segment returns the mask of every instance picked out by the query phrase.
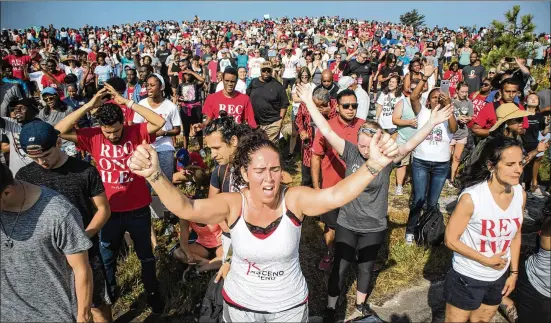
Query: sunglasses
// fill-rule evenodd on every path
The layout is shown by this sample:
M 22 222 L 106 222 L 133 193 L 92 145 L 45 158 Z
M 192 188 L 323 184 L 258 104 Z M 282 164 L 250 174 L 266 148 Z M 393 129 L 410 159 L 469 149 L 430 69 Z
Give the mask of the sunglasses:
M 488 86 L 488 87 L 492 85 L 488 83 L 482 83 L 482 86 Z
M 55 100 L 55 97 L 53 96 L 45 96 L 47 97 L 43 97 L 43 100 L 47 102 Z
M 497 72 L 491 71 L 487 72 L 490 74 L 495 74 Z
M 366 134 L 372 137 L 373 136 L 377 133 L 377 130 L 372 128 L 360 128 L 358 132 Z
M 344 109 L 348 109 L 353 108 L 351 109 L 356 110 L 358 107 L 358 103 L 345 103 L 341 105 Z
M 262 71 L 260 72 L 265 73 L 270 73 L 272 70 L 269 68 L 264 68 L 260 70 Z

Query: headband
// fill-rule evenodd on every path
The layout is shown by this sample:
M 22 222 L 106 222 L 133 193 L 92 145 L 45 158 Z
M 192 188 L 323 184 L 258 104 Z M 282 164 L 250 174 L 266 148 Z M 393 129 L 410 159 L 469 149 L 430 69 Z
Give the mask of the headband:
M 148 78 L 152 76 L 156 77 L 160 82 L 161 84 L 161 90 L 164 91 L 165 89 L 165 83 L 163 78 L 160 74 L 156 73 L 151 73 L 148 77 Z

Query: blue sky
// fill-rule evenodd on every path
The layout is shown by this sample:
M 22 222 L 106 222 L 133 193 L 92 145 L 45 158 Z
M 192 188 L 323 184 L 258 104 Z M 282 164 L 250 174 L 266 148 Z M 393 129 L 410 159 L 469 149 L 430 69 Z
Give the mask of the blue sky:
M 533 13 L 538 32 L 550 32 L 550 1 L 523 2 L 489 1 L 375 1 L 371 2 L 365 1 L 344 2 L 340 1 L 296 1 L 292 2 L 276 1 L 252 1 L 248 2 L 228 1 L 177 2 L 163 1 L 75 1 L 51 2 L 47 1 L 33 2 L 9 2 L 1 1 L 0 6 L 0 27 L 5 28 L 23 28 L 34 25 L 47 25 L 51 23 L 58 27 L 65 26 L 80 27 L 86 24 L 102 26 L 145 20 L 191 20 L 196 13 L 202 19 L 214 19 L 239 21 L 257 18 L 261 19 L 264 14 L 269 14 L 273 17 L 288 16 L 305 16 L 338 15 L 342 17 L 355 17 L 368 20 L 398 21 L 400 14 L 415 8 L 426 16 L 426 24 L 430 26 L 439 25 L 456 29 L 459 25 L 480 26 L 487 25 L 494 19 L 504 20 L 503 13 L 516 4 L 521 5 L 521 14 Z

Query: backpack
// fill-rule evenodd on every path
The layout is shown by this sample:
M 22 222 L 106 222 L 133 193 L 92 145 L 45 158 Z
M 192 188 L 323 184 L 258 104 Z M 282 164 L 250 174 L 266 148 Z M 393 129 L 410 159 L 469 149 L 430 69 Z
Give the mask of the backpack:
M 224 283 L 223 277 L 217 284 L 214 281 L 217 275 L 213 275 L 212 279 L 210 281 L 203 299 L 199 313 L 199 317 L 198 322 L 213 323 L 223 322 L 223 301 L 222 290 Z
M 436 207 L 430 208 L 424 212 L 419 219 L 416 227 L 414 233 L 416 242 L 418 246 L 424 246 L 426 250 L 432 246 L 437 246 L 441 244 L 444 240 L 445 226 L 442 213 L 440 211 L 438 203 Z

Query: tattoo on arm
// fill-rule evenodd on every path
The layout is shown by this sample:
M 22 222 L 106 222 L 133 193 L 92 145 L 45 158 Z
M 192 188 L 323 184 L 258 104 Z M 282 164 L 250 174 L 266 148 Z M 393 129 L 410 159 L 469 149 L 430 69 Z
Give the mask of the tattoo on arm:
M 159 179 L 162 175 L 162 173 L 158 171 L 156 173 L 152 175 L 150 180 L 153 184 L 154 183 L 159 180 Z
M 366 163 L 366 166 L 368 170 L 372 175 L 376 175 L 378 174 L 380 170 L 375 168 L 371 166 Z

